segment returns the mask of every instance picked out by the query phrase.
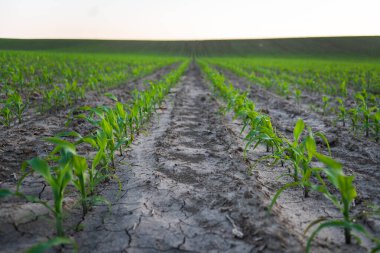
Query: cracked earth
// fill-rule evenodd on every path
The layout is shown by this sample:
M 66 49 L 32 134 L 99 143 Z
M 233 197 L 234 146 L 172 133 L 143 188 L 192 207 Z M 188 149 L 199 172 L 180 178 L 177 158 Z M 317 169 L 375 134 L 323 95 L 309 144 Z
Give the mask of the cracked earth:
M 118 170 L 116 174 L 122 185 L 121 190 L 117 181 L 112 181 L 102 184 L 97 191 L 101 197 L 108 200 L 109 204 L 99 203 L 84 217 L 70 194 L 64 203 L 71 214 L 65 222 L 67 233 L 77 241 L 80 252 L 304 252 L 305 239 L 299 222 L 306 220 L 293 217 L 304 216 L 297 206 L 304 201 L 294 194 L 290 194 L 286 202 L 281 202 L 274 209 L 273 215 L 267 212 L 268 203 L 277 186 L 267 180 L 274 175 L 267 176 L 265 164 L 261 165 L 262 172 L 249 177 L 246 172 L 251 164 L 243 158 L 244 142 L 240 133 L 241 124 L 229 115 L 224 115 L 219 111 L 223 104 L 214 97 L 196 65 L 192 65 L 176 87 L 172 89 L 165 103 L 160 106 L 157 113 L 144 131 L 128 149 L 125 156 L 117 157 Z M 47 211 L 36 204 L 29 204 L 8 214 L 7 220 L 1 223 L 0 234 L 1 252 L 19 252 L 36 242 L 45 240 L 53 235 L 54 226 L 47 216 Z M 343 246 L 330 247 L 330 243 L 323 243 L 327 239 L 322 237 L 315 241 L 314 252 L 363 252 L 363 248 L 351 247 L 349 251 Z M 322 200 L 309 200 L 311 206 L 323 206 L 320 211 L 330 216 L 336 215 L 329 206 L 324 207 Z M 46 186 L 38 182 L 33 191 L 42 196 L 47 194 Z M 71 252 L 69 247 L 60 247 L 58 251 Z M 337 235 L 340 231 L 329 231 L 328 235 Z
M 224 123 L 222 115 L 218 112 L 219 106 L 209 91 L 197 68 L 192 68 L 172 92 L 146 136 L 142 136 L 131 146 L 125 161 L 126 165 L 120 167 L 118 176 L 124 183 L 121 197 L 116 184 L 107 186 L 102 192 L 103 196 L 113 200 L 111 210 L 106 206 L 97 206 L 85 219 L 82 223 L 84 230 L 74 235 L 81 246 L 81 252 L 155 252 L 159 251 L 172 252 L 188 251 L 193 252 L 276 252 L 280 249 L 285 252 L 301 251 L 300 243 L 273 217 L 267 215 L 264 204 L 260 201 L 261 197 L 245 179 L 246 164 L 242 158 L 242 150 Z

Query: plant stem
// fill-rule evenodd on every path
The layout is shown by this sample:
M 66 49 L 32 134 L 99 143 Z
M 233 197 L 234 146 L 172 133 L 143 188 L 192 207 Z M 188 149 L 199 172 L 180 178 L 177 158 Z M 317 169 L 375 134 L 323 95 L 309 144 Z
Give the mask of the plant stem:
M 349 205 L 348 201 L 343 201 L 344 207 L 343 214 L 345 222 L 350 223 L 349 214 Z M 351 244 L 351 229 L 345 227 L 344 229 L 345 239 L 345 243 L 347 244 Z
M 309 188 L 306 186 L 304 186 L 304 197 L 307 198 L 309 197 Z
M 56 215 L 55 213 L 56 221 L 56 225 L 57 235 L 60 237 L 64 236 L 63 223 L 62 211 L 62 207 L 61 205 L 61 210 L 56 210 Z
M 114 155 L 112 152 L 111 156 L 111 160 L 113 169 L 115 170 L 115 163 L 114 159 Z

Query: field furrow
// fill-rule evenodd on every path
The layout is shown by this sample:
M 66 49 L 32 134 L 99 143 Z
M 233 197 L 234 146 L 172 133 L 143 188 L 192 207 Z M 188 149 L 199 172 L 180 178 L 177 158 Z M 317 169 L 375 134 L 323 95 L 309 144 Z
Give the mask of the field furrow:
M 172 252 L 185 251 L 205 252 L 212 249 L 225 252 L 248 251 L 264 249 L 269 252 L 276 252 L 279 247 L 286 252 L 294 252 L 299 246 L 296 240 L 272 217 L 267 216 L 260 194 L 254 191 L 250 182 L 245 175 L 246 168 L 234 136 L 226 128 L 221 117 L 218 113 L 218 105 L 212 97 L 200 75 L 198 68 L 194 67 L 184 77 L 181 84 L 175 89 L 148 131 L 147 136 L 142 136 L 131 147 L 127 158 L 123 160 L 118 176 L 125 186 L 122 195 L 118 195 L 118 188 L 116 183 L 107 186 L 102 192 L 106 197 L 113 199 L 111 213 L 106 206 L 95 207 L 93 212 L 83 222 L 84 230 L 75 236 L 84 252 L 125 251 L 131 252 L 158 251 Z M 242 240 L 234 236 L 233 226 L 227 217 L 231 219 L 244 236 Z
M 20 169 L 22 162 L 32 158 L 37 155 L 45 155 L 48 149 L 47 143 L 42 140 L 45 137 L 53 136 L 60 132 L 69 131 L 77 131 L 84 135 L 89 133 L 91 126 L 82 120 L 75 120 L 73 125 L 66 126 L 66 122 L 70 119 L 71 114 L 73 110 L 82 106 L 86 106 L 93 107 L 101 105 L 111 105 L 115 102 L 103 94 L 108 93 L 115 95 L 121 102 L 127 102 L 132 96 L 132 92 L 135 88 L 140 91 L 149 86 L 149 81 L 158 80 L 163 76 L 178 66 L 177 64 L 165 67 L 147 76 L 120 86 L 119 87 L 106 90 L 102 93 L 96 92 L 89 92 L 84 99 L 79 101 L 70 108 L 62 108 L 54 112 L 42 115 L 30 115 L 24 122 L 9 129 L 3 127 L 0 133 L 0 137 L 3 141 L 0 145 L 0 182 L 4 188 L 8 185 L 2 183 L 9 182 L 12 184 L 19 178 L 21 172 Z
M 276 40 L 276 50 L 269 54 L 271 45 L 265 39 L 255 46 L 249 40 L 236 43 L 189 41 L 160 44 L 135 42 L 95 42 L 87 49 L 73 45 L 69 48 L 34 51 L 1 50 L 1 45 L 14 42 L 0 41 L 0 253 L 85 252 L 220 252 L 359 253 L 380 251 L 380 66 L 377 58 L 366 54 L 331 55 L 313 54 L 298 54 L 286 46 L 287 39 Z M 238 45 L 252 47 L 254 54 L 236 54 Z M 152 52 L 155 44 L 168 52 Z M 325 44 L 326 52 L 338 49 Z M 36 45 L 45 45 L 45 41 L 35 41 Z M 71 41 L 62 41 L 62 45 L 71 45 Z

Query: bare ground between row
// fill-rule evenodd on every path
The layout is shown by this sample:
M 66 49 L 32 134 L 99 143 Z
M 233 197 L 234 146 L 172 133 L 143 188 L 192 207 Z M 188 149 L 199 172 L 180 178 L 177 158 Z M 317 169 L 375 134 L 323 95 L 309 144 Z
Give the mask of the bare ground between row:
M 47 154 L 48 146 L 41 138 L 53 136 L 57 133 L 70 130 L 74 130 L 80 133 L 86 133 L 89 131 L 88 126 L 82 122 L 78 122 L 73 126 L 65 126 L 65 122 L 68 120 L 67 116 L 73 108 L 78 108 L 82 106 L 112 105 L 114 102 L 103 94 L 108 92 L 116 96 L 121 102 L 125 102 L 131 98 L 131 93 L 133 89 L 143 90 L 149 80 L 157 80 L 159 79 L 177 66 L 177 63 L 158 70 L 147 76 L 114 88 L 104 90 L 102 95 L 98 92 L 92 91 L 87 93 L 85 99 L 79 101 L 69 108 L 64 108 L 41 115 L 36 114 L 31 111 L 27 112 L 31 115 L 26 115 L 26 119 L 22 124 L 18 124 L 9 128 L 2 127 L 0 133 L 0 188 L 6 182 L 11 184 L 15 183 L 20 175 L 20 171 L 21 163 L 26 160 L 41 154 Z
M 303 245 L 306 237 L 301 234 L 303 224 L 299 223 L 298 215 L 304 220 L 305 213 L 300 204 L 304 203 L 296 191 L 290 194 L 284 206 L 282 201 L 275 209 L 274 215 L 269 215 L 265 208 L 279 183 L 273 179 L 278 172 L 270 170 L 264 162 L 252 178 L 245 175 L 249 165 L 245 162 L 242 152 L 244 145 L 240 132 L 241 124 L 237 121 L 232 121 L 230 115 L 226 118 L 218 112 L 220 104 L 211 94 L 197 67 L 193 65 L 170 95 L 153 120 L 145 135 L 141 135 L 127 151 L 126 155 L 118 159 L 118 169 L 117 174 L 123 185 L 123 190 L 119 191 L 117 182 L 110 182 L 101 186 L 98 192 L 111 202 L 111 208 L 105 205 L 98 205 L 82 219 L 79 208 L 72 210 L 73 215 L 67 218 L 67 231 L 72 231 L 76 225 L 81 231 L 69 233 L 79 242 L 80 252 L 276 252 L 304 252 Z M 38 206 L 31 206 L 31 214 L 35 217 L 25 222 L 11 223 L 1 226 L 0 243 L 3 247 L 0 252 L 18 252 L 36 242 L 51 237 L 54 227 L 43 212 L 38 210 Z M 353 246 L 346 247 L 338 242 L 335 244 L 330 241 L 341 233 L 333 230 L 328 233 L 327 243 L 324 238 L 319 238 L 313 248 L 315 252 L 358 252 L 364 249 Z M 310 206 L 319 207 L 323 200 L 315 200 L 313 196 L 310 200 Z M 259 152 L 249 152 L 253 160 L 262 154 L 261 146 Z M 234 227 L 243 233 L 243 238 L 238 238 L 233 232 Z
M 129 149 L 126 156 L 119 158 L 119 168 L 117 174 L 124 187 L 119 191 L 117 182 L 110 182 L 102 186 L 99 192 L 111 202 L 111 208 L 105 205 L 98 205 L 81 220 L 72 221 L 68 218 L 67 223 L 75 224 L 79 221 L 82 231 L 69 233 L 77 240 L 81 252 L 249 252 L 302 252 L 302 247 L 299 241 L 287 231 L 275 218 L 267 214 L 262 195 L 245 173 L 247 168 L 242 157 L 241 148 L 236 141 L 236 137 L 226 126 L 222 115 L 218 114 L 218 104 L 209 92 L 201 77 L 199 69 L 193 66 L 169 96 L 167 101 L 153 121 L 146 135 L 141 135 Z M 53 227 L 42 214 L 27 223 L 16 224 L 13 231 L 3 231 L 1 236 L 2 252 L 17 252 L 37 241 L 52 236 Z M 237 238 L 233 232 L 234 227 L 243 233 L 243 238 Z
M 380 235 L 380 220 L 376 217 L 367 217 L 362 215 L 364 211 L 368 211 L 371 204 L 380 204 L 380 189 L 379 185 L 380 175 L 380 145 L 367 139 L 361 140 L 351 135 L 347 129 L 332 125 L 330 121 L 319 114 L 306 110 L 304 105 L 300 112 L 294 102 L 288 100 L 231 73 L 227 71 L 223 71 L 226 77 L 237 87 L 243 90 L 249 91 L 249 96 L 256 104 L 257 108 L 264 111 L 271 117 L 272 123 L 281 133 L 291 140 L 293 128 L 296 122 L 299 117 L 303 118 L 308 125 L 312 127 L 313 131 L 321 131 L 327 136 L 331 144 L 332 156 L 343 163 L 346 173 L 355 175 L 355 183 L 358 193 L 356 204 L 353 208 L 353 215 L 373 233 Z M 302 191 L 291 190 L 284 193 L 279 201 L 278 212 L 283 213 L 281 216 L 286 217 L 292 228 L 302 236 L 304 230 L 310 222 L 320 217 L 337 218 L 341 216 L 337 210 L 321 196 L 317 194 L 312 195 L 311 198 L 305 199 L 302 196 Z M 264 164 L 262 164 L 256 168 L 256 176 L 261 183 L 266 186 L 262 189 L 272 196 L 275 191 L 282 185 L 288 182 L 287 180 L 276 180 L 280 175 L 287 172 L 287 168 L 276 167 L 272 169 Z M 333 231 L 323 233 L 321 239 L 325 240 L 329 243 L 334 242 L 341 243 L 344 237 Z M 251 154 L 250 159 L 255 160 L 266 154 L 266 149 L 262 147 Z M 319 149 L 326 150 L 321 144 Z
M 218 113 L 219 106 L 208 90 L 197 67 L 192 66 L 181 82 L 169 97 L 164 110 L 160 112 L 146 136 L 142 136 L 130 148 L 124 166 L 120 167 L 118 175 L 124 184 L 123 195 L 114 199 L 111 211 L 105 206 L 99 206 L 83 221 L 84 231 L 75 234 L 83 252 L 258 252 L 302 252 L 302 247 L 298 240 L 286 231 L 275 218 L 268 215 L 260 192 L 256 191 L 250 179 L 246 177 L 246 164 L 242 158 L 241 147 L 237 145 L 235 136 L 225 126 L 223 116 Z M 117 195 L 117 185 L 113 184 L 105 188 L 102 194 L 110 198 Z M 234 235 L 232 222 L 236 225 L 236 229 L 243 233 L 243 238 L 238 238 Z
M 52 149 L 45 141 L 44 143 L 43 138 L 53 136 L 59 132 L 68 131 L 76 131 L 83 135 L 89 133 L 93 127 L 83 120 L 75 120 L 72 125 L 64 126 L 70 109 L 64 109 L 44 115 L 36 116 L 31 117 L 23 123 L 1 132 L 0 136 L 3 141 L 0 147 L 0 188 L 15 189 L 17 180 L 21 174 L 21 163 L 26 160 L 39 155 L 45 155 Z M 20 251 L 24 250 L 37 242 L 45 241 L 49 237 L 54 236 L 54 225 L 49 214 L 47 209 L 40 205 L 26 202 L 22 199 L 18 198 L 9 198 L 0 202 L 0 243 L 3 247 L 0 251 L 11 252 Z M 142 90 L 146 88 L 149 81 L 159 80 L 178 65 L 171 65 L 158 70 L 147 76 L 106 91 L 116 96 L 120 101 L 125 102 L 132 97 L 131 91 L 134 89 Z M 52 189 L 44 182 L 43 178 L 36 175 L 29 175 L 22 184 L 22 191 L 26 194 L 37 196 L 43 200 L 52 200 Z M 78 196 L 75 191 L 73 186 L 69 186 L 65 197 L 64 206 L 66 208 L 68 219 L 65 226 L 68 231 L 75 229 L 82 218 L 77 200 Z M 114 101 L 103 95 L 96 92 L 89 92 L 84 100 L 78 102 L 73 108 L 84 106 L 113 105 Z M 77 150 L 84 155 L 88 155 L 91 150 L 84 146 Z

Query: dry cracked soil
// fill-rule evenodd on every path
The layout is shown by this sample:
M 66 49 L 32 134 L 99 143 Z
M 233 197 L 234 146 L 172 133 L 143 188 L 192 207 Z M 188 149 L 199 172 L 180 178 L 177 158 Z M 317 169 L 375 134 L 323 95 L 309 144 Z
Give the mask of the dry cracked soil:
M 117 178 L 122 184 L 121 190 L 117 181 L 112 181 L 102 184 L 98 190 L 99 195 L 108 200 L 110 204 L 96 204 L 86 216 L 82 217 L 79 208 L 70 202 L 75 202 L 74 197 L 66 199 L 66 205 L 71 215 L 66 218 L 66 230 L 78 242 L 79 252 L 303 252 L 306 238 L 302 231 L 314 215 L 337 216 L 336 210 L 320 197 L 314 196 L 304 201 L 300 193 L 294 190 L 286 193 L 275 207 L 273 213 L 268 213 L 267 207 L 271 197 L 281 184 L 275 178 L 281 173 L 280 169 L 269 169 L 264 162 L 258 165 L 252 176 L 248 176 L 246 172 L 252 164 L 243 157 L 244 139 L 240 133 L 241 123 L 233 119 L 231 114 L 223 115 L 220 109 L 225 105 L 211 94 L 209 85 L 202 76 L 199 67 L 192 64 L 176 87 L 172 89 L 167 99 L 160 107 L 145 130 L 118 160 Z M 19 252 L 37 242 L 53 236 L 53 226 L 47 216 L 46 210 L 35 205 L 20 203 L 13 199 L 0 204 L 0 210 L 5 210 L 1 216 L 0 229 L 0 252 Z M 313 246 L 313 252 L 365 252 L 365 248 L 354 245 L 347 247 L 342 243 L 341 232 L 337 230 L 329 230 L 316 240 Z M 228 75 L 232 82 L 243 89 L 244 80 Z M 33 189 L 43 195 L 49 192 L 39 182 Z M 259 157 L 259 152 L 265 152 L 265 148 L 260 148 L 256 151 L 248 153 L 251 159 Z M 261 93 L 266 95 L 259 102 L 259 106 L 264 106 L 264 100 L 271 101 L 266 93 Z M 60 247 L 56 251 L 71 252 L 69 247 Z M 374 194 L 364 187 L 362 193 Z M 28 186 L 32 186 L 35 181 L 31 178 Z M 286 122 L 282 123 L 279 117 L 279 124 L 291 124 Z

